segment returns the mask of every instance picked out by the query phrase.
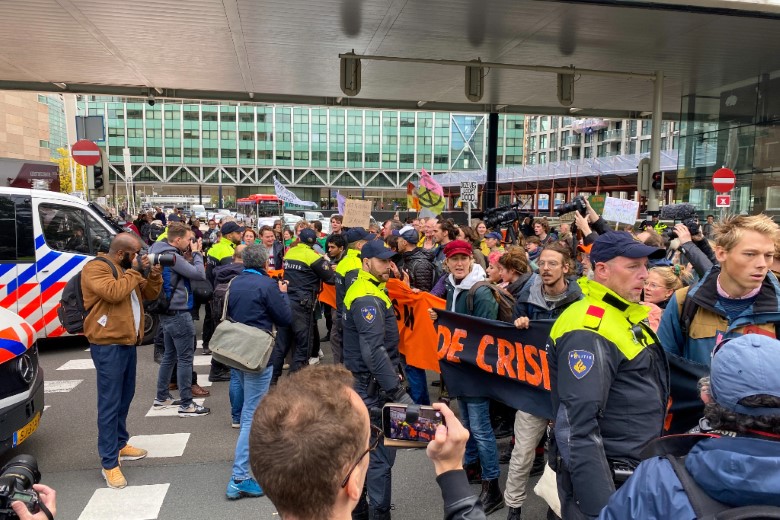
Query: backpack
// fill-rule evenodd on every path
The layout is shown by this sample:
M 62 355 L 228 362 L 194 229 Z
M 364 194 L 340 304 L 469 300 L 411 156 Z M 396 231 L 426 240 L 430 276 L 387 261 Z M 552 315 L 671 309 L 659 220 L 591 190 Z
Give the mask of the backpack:
M 163 285 L 156 300 L 152 300 L 149 304 L 145 306 L 145 310 L 151 314 L 164 314 L 168 312 L 171 300 L 179 284 L 184 277 L 176 275 L 179 277 L 168 294 Z M 176 271 L 171 270 L 171 278 L 175 272 Z M 170 269 L 166 267 L 165 269 Z
M 719 435 L 706 434 L 673 436 L 659 439 L 649 446 L 652 455 L 664 457 L 668 460 L 681 483 L 698 520 L 749 520 L 780 519 L 780 506 L 758 505 L 734 507 L 724 504 L 710 497 L 699 485 L 687 470 L 684 461 L 687 454 L 694 445 L 703 439 L 716 437 Z M 643 458 L 651 453 L 647 451 L 643 454 Z
M 490 289 L 499 307 L 498 312 L 497 320 L 508 323 L 512 323 L 515 303 L 514 297 L 504 289 L 487 281 L 481 281 L 476 283 L 468 290 L 466 303 L 468 312 L 471 316 L 473 314 L 474 300 L 474 295 L 480 287 L 486 287 Z
M 215 325 L 221 322 L 224 305 L 224 300 L 229 286 L 229 282 L 216 284 L 213 290 L 212 297 L 210 302 L 211 308 L 211 315 Z
M 59 306 L 57 309 L 57 315 L 62 326 L 69 334 L 80 334 L 84 332 L 84 322 L 91 309 L 86 309 L 84 306 L 83 294 L 81 286 L 81 279 L 82 269 L 68 281 L 63 290 Z M 111 261 L 102 257 L 97 257 L 89 262 L 100 261 L 109 265 L 112 271 L 114 278 L 118 279 L 118 271 Z

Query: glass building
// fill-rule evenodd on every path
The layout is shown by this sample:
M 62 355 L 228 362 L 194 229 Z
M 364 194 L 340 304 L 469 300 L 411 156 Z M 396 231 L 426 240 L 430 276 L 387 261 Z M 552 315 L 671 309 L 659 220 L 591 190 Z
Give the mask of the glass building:
M 405 198 L 407 182 L 416 180 L 422 168 L 432 173 L 486 168 L 487 115 L 475 114 L 270 105 L 224 104 L 193 102 L 158 101 L 152 106 L 145 101 L 82 96 L 77 103 L 79 115 L 104 115 L 107 127 L 106 151 L 112 164 L 112 180 L 125 181 L 123 149 L 128 147 L 135 185 L 165 184 L 164 190 L 176 194 L 177 186 L 194 185 L 234 187 L 237 198 L 254 193 L 273 192 L 274 176 L 304 200 L 323 202 L 335 199 L 335 192 L 382 199 Z M 502 114 L 499 119 L 498 167 L 523 164 L 524 120 L 522 115 Z
M 685 201 L 695 204 L 699 209 L 716 214 L 715 192 L 711 182 L 713 173 L 723 166 L 736 173 L 736 187 L 731 193 L 731 205 L 725 212 L 755 214 L 763 211 L 776 217 L 780 214 L 780 95 L 780 77 L 776 73 L 762 75 L 709 92 L 703 92 L 683 98 L 681 113 L 680 165 L 678 175 L 678 190 Z

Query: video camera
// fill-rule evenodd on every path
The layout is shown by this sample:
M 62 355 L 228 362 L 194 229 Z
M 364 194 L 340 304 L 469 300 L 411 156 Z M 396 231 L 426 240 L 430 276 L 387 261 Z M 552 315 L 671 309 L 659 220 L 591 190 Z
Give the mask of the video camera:
M 506 227 L 515 222 L 520 221 L 531 214 L 520 211 L 520 202 L 514 204 L 488 209 L 483 214 L 483 219 L 487 228 L 499 231 L 502 227 Z
M 661 208 L 659 218 L 663 220 L 670 220 L 674 221 L 681 220 L 683 224 L 687 227 L 692 236 L 698 235 L 701 231 L 701 227 L 699 223 L 695 207 L 691 204 L 687 203 L 681 204 L 672 204 L 666 205 Z M 669 241 L 679 237 L 672 227 L 668 227 L 661 235 Z
M 0 520 L 19 518 L 11 507 L 11 503 L 15 501 L 22 501 L 31 513 L 36 513 L 42 509 L 49 518 L 53 518 L 51 514 L 39 500 L 38 495 L 31 486 L 40 482 L 41 477 L 36 459 L 30 455 L 20 455 L 10 460 L 0 471 Z
M 556 213 L 558 217 L 562 216 L 562 215 L 576 211 L 580 213 L 584 217 L 586 216 L 588 210 L 586 201 L 583 196 L 577 196 L 567 203 L 564 203 L 555 208 Z

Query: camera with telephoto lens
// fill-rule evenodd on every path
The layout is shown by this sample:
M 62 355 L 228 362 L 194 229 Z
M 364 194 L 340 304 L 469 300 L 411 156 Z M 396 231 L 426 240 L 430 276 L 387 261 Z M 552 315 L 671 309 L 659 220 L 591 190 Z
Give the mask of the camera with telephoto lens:
M 587 204 L 583 196 L 577 196 L 568 203 L 564 203 L 555 208 L 556 213 L 559 217 L 563 215 L 576 211 L 580 213 L 583 217 L 587 215 Z
M 40 504 L 37 493 L 33 490 L 32 485 L 40 482 L 41 477 L 36 459 L 31 455 L 19 455 L 8 462 L 0 471 L 0 520 L 19 518 L 11 507 L 11 502 L 18 501 L 23 502 L 31 513 L 39 512 Z
M 208 249 L 213 246 L 216 242 L 213 240 L 204 236 L 202 239 L 202 247 L 204 251 Z
M 163 267 L 170 267 L 175 265 L 176 261 L 176 255 L 172 253 L 149 253 L 147 256 L 149 260 L 151 265 L 159 265 Z
M 698 235 L 701 231 L 701 227 L 697 218 L 689 218 L 682 222 L 688 229 L 692 237 Z M 673 227 L 669 227 L 661 234 L 665 239 L 670 240 L 678 238 L 678 235 L 675 231 Z
M 529 214 L 519 211 L 519 203 L 486 210 L 483 215 L 484 222 L 487 228 L 494 230 L 498 230 L 524 218 Z

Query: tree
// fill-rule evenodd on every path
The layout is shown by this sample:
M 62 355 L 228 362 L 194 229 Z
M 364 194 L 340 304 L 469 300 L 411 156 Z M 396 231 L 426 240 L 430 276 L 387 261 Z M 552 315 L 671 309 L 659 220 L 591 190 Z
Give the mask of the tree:
M 86 167 L 79 165 L 70 157 L 69 150 L 61 147 L 56 150 L 60 157 L 51 159 L 51 161 L 58 164 L 60 183 L 60 191 L 64 193 L 70 193 L 74 191 L 79 191 L 86 192 L 85 179 L 86 181 Z M 71 179 L 71 172 L 73 168 L 76 173 L 76 185 L 73 190 Z

